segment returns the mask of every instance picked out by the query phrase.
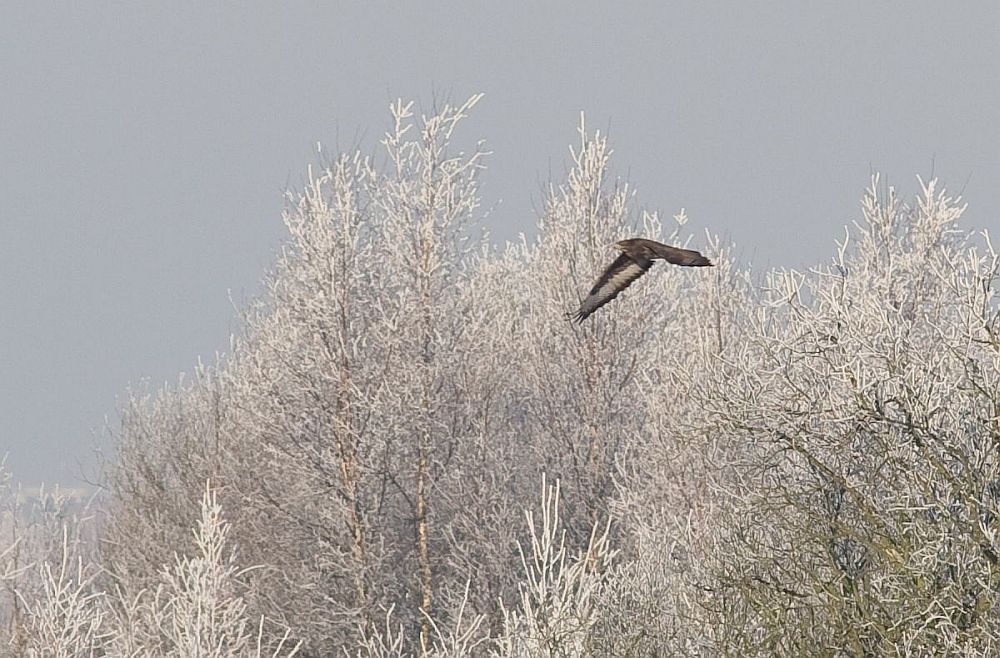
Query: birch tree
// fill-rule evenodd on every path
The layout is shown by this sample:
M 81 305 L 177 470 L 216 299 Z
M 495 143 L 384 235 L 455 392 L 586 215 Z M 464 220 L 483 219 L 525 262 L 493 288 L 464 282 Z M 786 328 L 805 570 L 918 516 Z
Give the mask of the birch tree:
M 302 193 L 290 195 L 285 220 L 291 238 L 267 279 L 265 296 L 246 313 L 245 328 L 216 374 L 222 386 L 229 448 L 222 471 L 213 471 L 223 494 L 239 504 L 236 534 L 248 555 L 271 566 L 260 575 L 255 602 L 267 613 L 313 639 L 306 651 L 341 646 L 364 633 L 381 608 L 395 605 L 416 646 L 429 642 L 430 614 L 448 615 L 472 573 L 495 554 L 493 535 L 476 520 L 495 513 L 488 481 L 502 480 L 501 472 L 481 460 L 506 448 L 491 439 L 504 423 L 495 420 L 498 361 L 484 332 L 494 330 L 470 262 L 488 257 L 475 226 L 479 204 L 477 182 L 485 152 L 478 142 L 466 153 L 455 148 L 453 134 L 479 97 L 417 119 L 410 103 L 393 104 L 393 125 L 383 141 L 385 164 L 358 153 L 338 156 L 331 165 L 310 176 Z M 159 479 L 137 457 L 121 481 Z M 475 593 L 477 601 L 495 600 L 496 582 Z M 175 442 L 152 450 L 170 453 L 181 446 Z M 190 447 L 204 457 L 210 441 Z M 138 453 L 138 443 L 125 445 L 130 456 Z

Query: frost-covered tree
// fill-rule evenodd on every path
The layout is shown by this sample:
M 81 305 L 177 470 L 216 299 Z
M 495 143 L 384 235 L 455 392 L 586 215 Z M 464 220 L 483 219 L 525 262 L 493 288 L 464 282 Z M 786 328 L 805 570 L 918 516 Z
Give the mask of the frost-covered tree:
M 161 567 L 155 589 L 131 592 L 118 586 L 116 599 L 110 605 L 114 619 L 113 628 L 107 635 L 105 645 L 108 656 L 176 657 L 203 656 L 207 658 L 253 658 L 286 656 L 290 658 L 298 653 L 299 645 L 289 646 L 287 631 L 279 636 L 272 648 L 264 648 L 264 619 L 257 624 L 252 622 L 246 602 L 238 590 L 238 583 L 246 572 L 238 567 L 236 553 L 229 545 L 230 525 L 225 520 L 215 492 L 209 487 L 200 501 L 200 518 L 194 531 L 194 550 L 192 555 L 175 554 L 172 562 Z
M 502 631 L 496 641 L 496 655 L 505 657 L 528 656 L 540 658 L 593 655 L 595 648 L 594 627 L 602 615 L 598 608 L 602 603 L 613 552 L 608 543 L 608 523 L 602 529 L 595 526 L 585 547 L 574 555 L 566 545 L 566 532 L 561 527 L 559 483 L 548 487 L 543 477 L 542 484 L 541 518 L 537 519 L 531 510 L 526 513 L 530 534 L 530 548 L 519 545 L 524 579 L 519 588 L 520 599 L 512 610 L 504 609 L 504 623 Z
M 618 461 L 636 446 L 651 421 L 641 379 L 655 375 L 664 352 L 672 346 L 661 340 L 664 331 L 681 333 L 685 321 L 674 313 L 697 274 L 666 266 L 657 267 L 625 295 L 579 325 L 566 321 L 566 312 L 575 308 L 615 253 L 611 247 L 619 239 L 642 236 L 669 242 L 677 241 L 685 218 L 682 214 L 673 230 L 662 225 L 658 214 L 634 211 L 634 193 L 625 181 L 615 178 L 609 166 L 611 151 L 605 136 L 588 133 L 581 120 L 579 145 L 571 150 L 572 161 L 565 182 L 550 186 L 535 242 L 521 245 L 522 270 L 515 314 L 521 318 L 513 344 L 517 346 L 520 392 L 525 436 L 532 438 L 525 448 L 533 452 L 532 467 L 562 480 L 569 511 L 564 523 L 578 544 L 587 541 L 591 527 L 606 517 L 615 493 L 613 478 Z
M 520 574 L 513 524 L 542 474 L 562 478 L 569 546 L 583 548 L 595 524 L 607 523 L 616 492 L 613 480 L 623 458 L 639 445 L 650 413 L 640 379 L 655 376 L 636 367 L 663 356 L 657 335 L 673 327 L 670 313 L 689 286 L 690 276 L 668 268 L 655 272 L 659 284 L 641 287 L 580 328 L 564 320 L 610 256 L 608 244 L 636 233 L 670 241 L 656 215 L 631 210 L 632 192 L 609 173 L 606 139 L 583 128 L 565 183 L 551 186 L 537 240 L 494 252 L 475 236 L 483 147 L 464 152 L 454 147 L 454 130 L 479 98 L 416 120 L 409 104 L 393 105 L 393 125 L 383 141 L 384 160 L 355 153 L 338 156 L 292 195 L 284 218 L 290 238 L 265 282 L 265 295 L 246 312 L 245 325 L 224 361 L 198 370 L 194 379 L 146 398 L 130 399 L 120 429 L 120 460 L 110 475 L 115 496 L 105 538 L 111 572 L 134 587 L 153 587 L 159 565 L 182 543 L 204 479 L 212 479 L 224 504 L 234 511 L 234 538 L 249 561 L 268 565 L 249 577 L 248 604 L 306 639 L 305 652 L 321 652 L 371 635 L 371 628 L 389 606 L 405 630 L 407 646 L 427 646 L 436 619 L 445 624 L 464 607 L 488 616 L 491 628 L 499 628 L 498 600 L 515 600 Z
M 95 560 L 92 517 L 77 514 L 91 509 L 57 493 L 42 494 L 29 503 L 16 497 L 9 509 L 16 511 L 17 528 L 13 541 L 0 555 L 3 581 L 11 598 L 4 601 L 4 627 L 0 639 L 0 655 L 33 658 L 160 658 L 170 656 L 215 656 L 221 658 L 275 658 L 295 655 L 298 647 L 279 634 L 272 642 L 264 631 L 264 619 L 254 620 L 236 587 L 244 573 L 236 565 L 234 552 L 227 544 L 228 527 L 213 493 L 209 490 L 201 500 L 201 519 L 194 534 L 196 554 L 187 558 L 175 555 L 171 564 L 161 565 L 155 589 L 132 590 L 108 576 Z
M 712 366 L 686 378 L 684 389 L 694 403 L 674 427 L 674 437 L 700 443 L 712 470 L 701 468 L 687 481 L 691 499 L 704 501 L 687 519 L 668 513 L 670 531 L 642 532 L 662 539 L 672 554 L 659 573 L 676 573 L 672 587 L 690 632 L 677 634 L 670 650 L 748 655 L 990 655 L 996 646 L 995 529 L 997 467 L 993 434 L 998 400 L 994 292 L 998 260 L 989 243 L 979 247 L 955 225 L 963 207 L 928 182 L 912 208 L 873 181 L 863 203 L 864 218 L 840 245 L 834 263 L 805 272 L 773 271 L 743 307 L 741 339 L 726 346 Z M 669 492 L 673 469 L 650 470 L 648 483 Z
M 989 655 L 996 643 L 997 416 L 1000 405 L 995 251 L 955 227 L 962 207 L 929 182 L 911 208 L 873 181 L 856 224 L 828 266 L 753 274 L 712 236 L 698 246 L 717 266 L 693 271 L 661 265 L 580 326 L 566 319 L 612 256 L 614 241 L 638 235 L 680 245 L 693 241 L 684 211 L 667 221 L 639 209 L 633 190 L 612 172 L 608 140 L 581 127 L 565 179 L 548 187 L 536 237 L 501 247 L 489 246 L 478 229 L 485 150 L 460 135 L 475 98 L 417 117 L 411 104 L 393 103 L 391 124 L 376 154 L 346 153 L 311 171 L 301 191 L 289 194 L 284 220 L 290 234 L 227 355 L 178 385 L 125 404 L 104 539 L 104 565 L 124 592 L 167 591 L 162 565 L 194 567 L 198 562 L 178 562 L 209 479 L 231 525 L 226 536 L 244 564 L 262 565 L 231 580 L 226 596 L 240 604 L 238 619 L 264 619 L 265 644 L 276 648 L 288 627 L 303 656 L 507 655 Z M 541 477 L 560 481 L 558 515 L 548 493 L 541 522 L 525 537 L 517 520 L 533 503 Z M 174 586 L 167 598 L 181 611 L 186 588 Z
M 223 482 L 222 472 L 236 466 L 229 446 L 238 442 L 232 423 L 231 394 L 219 372 L 212 367 L 199 364 L 192 377 L 181 376 L 177 384 L 153 393 L 141 390 L 130 392 L 120 411 L 120 424 L 116 432 L 117 454 L 109 466 L 109 485 L 114 494 L 106 503 L 102 539 L 103 557 L 108 570 L 137 590 L 156 585 L 160 565 L 171 562 L 175 553 L 188 542 L 190 521 L 198 512 L 205 481 Z
M 101 610 L 95 606 L 90 582 L 95 572 L 92 562 L 95 551 L 93 517 L 95 512 L 89 500 L 70 495 L 59 488 L 40 487 L 37 491 L 25 491 L 16 481 L 0 459 L 0 656 L 37 655 L 51 643 L 55 655 L 76 655 L 93 645 L 101 635 Z M 38 638 L 49 638 L 42 643 Z
M 497 439 L 509 425 L 497 409 L 498 380 L 507 366 L 489 338 L 495 330 L 493 301 L 476 279 L 489 258 L 475 223 L 480 203 L 477 182 L 485 153 L 479 143 L 466 152 L 455 147 L 455 130 L 479 97 L 416 119 L 411 104 L 393 104 L 393 126 L 383 139 L 384 159 L 344 154 L 309 179 L 302 193 L 290 195 L 285 221 L 291 237 L 265 283 L 265 295 L 246 314 L 245 326 L 227 359 L 191 385 L 166 392 L 151 403 L 133 403 L 122 427 L 121 464 L 112 476 L 118 508 L 109 529 L 111 558 L 122 565 L 120 572 L 148 573 L 157 561 L 143 554 L 137 535 L 152 541 L 169 530 L 173 546 L 192 501 L 195 479 L 210 476 L 241 516 L 234 523 L 243 553 L 270 567 L 259 573 L 250 599 L 264 612 L 309 638 L 307 651 L 326 652 L 358 637 L 393 604 L 413 643 L 428 643 L 434 615 L 447 616 L 462 599 L 469 576 L 485 566 L 496 575 L 497 554 L 506 558 L 504 508 L 497 508 L 492 486 L 505 481 L 505 453 L 514 443 Z M 468 597 L 479 605 L 494 604 L 503 580 L 485 578 Z M 157 491 L 169 491 L 166 499 L 153 500 Z

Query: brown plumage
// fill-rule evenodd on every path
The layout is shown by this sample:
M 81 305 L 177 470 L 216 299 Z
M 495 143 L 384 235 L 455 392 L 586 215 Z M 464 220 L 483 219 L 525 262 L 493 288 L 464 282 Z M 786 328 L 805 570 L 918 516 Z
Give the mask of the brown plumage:
M 602 273 L 588 295 L 582 302 L 580 308 L 572 317 L 581 323 L 596 310 L 611 301 L 649 269 L 652 265 L 654 260 L 661 259 L 680 266 L 712 266 L 712 263 L 698 252 L 670 246 L 651 240 L 638 238 L 619 241 L 615 246 L 622 252 Z

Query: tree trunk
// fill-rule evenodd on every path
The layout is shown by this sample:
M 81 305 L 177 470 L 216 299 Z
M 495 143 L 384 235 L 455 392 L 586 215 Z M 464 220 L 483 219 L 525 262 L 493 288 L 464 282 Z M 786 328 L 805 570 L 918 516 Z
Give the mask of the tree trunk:
M 418 463 L 416 487 L 416 514 L 421 593 L 421 609 L 422 613 L 420 639 L 422 651 L 426 651 L 429 646 L 429 638 L 430 630 L 429 617 L 431 613 L 432 599 L 432 574 L 429 555 L 429 547 L 426 490 L 428 473 L 427 438 L 425 435 L 421 440 L 420 453 L 418 457 Z

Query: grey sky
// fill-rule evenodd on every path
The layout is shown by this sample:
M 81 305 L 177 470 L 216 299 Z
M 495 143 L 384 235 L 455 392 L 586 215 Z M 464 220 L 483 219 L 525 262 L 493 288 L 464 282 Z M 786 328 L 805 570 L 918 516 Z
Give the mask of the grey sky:
M 916 189 L 914 175 L 935 173 L 970 202 L 966 226 L 996 228 L 1000 198 L 1000 10 L 998 3 L 860 2 L 814 3 L 573 3 L 247 3 L 83 3 L 9 2 L 0 14 L 0 442 L 18 479 L 73 482 L 90 459 L 93 436 L 130 382 L 162 383 L 226 347 L 235 323 L 228 290 L 236 300 L 252 294 L 282 237 L 281 191 L 300 182 L 318 140 L 329 150 L 358 143 L 370 148 L 386 126 L 390 99 L 487 93 L 465 129 L 494 149 L 485 181 L 487 203 L 503 200 L 491 217 L 491 231 L 501 240 L 532 229 L 541 181 L 561 174 L 581 108 L 593 127 L 610 128 L 617 169 L 637 184 L 642 204 L 671 212 L 686 206 L 694 231 L 708 228 L 733 240 L 755 265 L 804 266 L 829 256 L 844 224 L 855 218 L 871 166 L 882 171 L 905 193 Z

